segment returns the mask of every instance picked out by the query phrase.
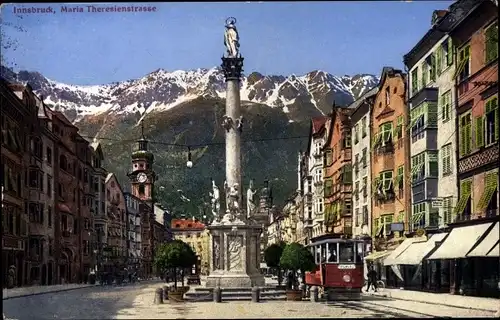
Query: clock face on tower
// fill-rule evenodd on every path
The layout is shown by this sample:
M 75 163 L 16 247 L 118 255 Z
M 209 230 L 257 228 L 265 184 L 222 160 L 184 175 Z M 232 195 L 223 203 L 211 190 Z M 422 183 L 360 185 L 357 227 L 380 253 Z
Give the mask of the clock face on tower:
M 143 183 L 147 180 L 147 178 L 146 174 L 141 172 L 141 173 L 138 174 L 137 177 L 138 182 Z

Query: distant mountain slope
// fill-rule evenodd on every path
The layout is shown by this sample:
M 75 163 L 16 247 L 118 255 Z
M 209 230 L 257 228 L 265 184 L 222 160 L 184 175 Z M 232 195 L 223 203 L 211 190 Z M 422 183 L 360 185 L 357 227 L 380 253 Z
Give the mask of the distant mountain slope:
M 166 191 L 158 193 L 157 197 L 180 210 L 203 210 L 199 207 L 210 188 L 210 177 L 216 179 L 221 188 L 224 176 L 224 134 L 219 122 L 224 113 L 225 85 L 223 75 L 219 68 L 169 72 L 159 69 L 139 79 L 103 85 L 89 86 L 67 85 L 48 79 L 38 72 L 23 71 L 16 73 L 2 67 L 2 76 L 8 80 L 29 83 L 38 95 L 42 95 L 46 103 L 55 109 L 63 111 L 80 129 L 82 135 L 101 138 L 108 170 L 116 173 L 123 185 L 127 186 L 126 173 L 130 166 L 131 141 L 139 136 L 138 121 L 144 119 L 148 138 L 159 143 L 152 143 L 160 179 L 159 184 L 164 186 Z M 310 117 L 329 113 L 334 99 L 337 105 L 347 105 L 379 83 L 377 77 L 370 75 L 362 75 L 337 77 L 322 71 L 313 71 L 303 76 L 264 75 L 254 72 L 242 79 L 241 94 L 243 113 L 246 120 L 242 138 L 248 140 L 308 135 Z M 297 152 L 307 146 L 307 139 L 295 139 L 259 142 L 245 142 L 242 147 L 244 183 L 253 177 L 258 185 L 268 178 L 273 185 L 275 199 L 280 202 L 295 189 Z M 191 170 L 185 168 L 187 148 L 169 147 L 165 143 L 208 146 L 193 149 L 195 164 Z M 187 207 L 179 201 L 176 189 L 182 189 L 192 201 Z

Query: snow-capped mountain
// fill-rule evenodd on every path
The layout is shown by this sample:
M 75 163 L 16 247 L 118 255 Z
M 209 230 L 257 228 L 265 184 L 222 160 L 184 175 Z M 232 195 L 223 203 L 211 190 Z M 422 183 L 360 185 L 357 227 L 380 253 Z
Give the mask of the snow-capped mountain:
M 181 186 L 192 201 L 181 201 L 183 209 L 187 202 L 197 212 L 202 193 L 211 188 L 208 176 L 219 182 L 224 181 L 224 156 L 219 144 L 224 141 L 224 130 L 220 123 L 225 111 L 223 100 L 225 95 L 225 84 L 223 74 L 219 68 L 169 72 L 159 69 L 139 79 L 103 85 L 91 86 L 70 85 L 51 80 L 36 72 L 23 71 L 16 73 L 3 67 L 0 74 L 7 80 L 30 84 L 34 91 L 52 108 L 62 111 L 72 121 L 76 122 L 80 133 L 88 139 L 98 139 L 103 145 L 105 166 L 127 185 L 127 173 L 130 168 L 130 153 L 133 147 L 131 141 L 135 141 L 140 135 L 139 120 L 144 119 L 146 134 L 155 157 L 155 167 L 159 177 L 158 185 L 170 186 L 172 192 L 162 196 L 164 201 L 175 203 L 180 201 L 176 190 Z M 255 72 L 244 77 L 241 84 L 242 114 L 246 119 L 242 134 L 242 172 L 245 185 L 251 177 L 259 184 L 266 180 L 272 181 L 274 198 L 278 203 L 290 195 L 295 189 L 297 152 L 307 146 L 306 138 L 282 141 L 282 137 L 306 137 L 309 131 L 309 118 L 330 112 L 334 100 L 336 105 L 347 106 L 378 83 L 378 79 L 371 75 L 342 76 L 338 77 L 323 71 L 313 71 L 301 76 L 265 75 Z M 185 168 L 186 149 L 169 147 L 164 143 L 177 143 L 200 147 L 192 148 L 194 166 L 187 172 L 174 168 Z M 281 138 L 274 141 L 257 142 L 265 138 Z
M 186 102 L 202 97 L 207 98 L 224 98 L 225 94 L 224 76 L 219 67 L 208 69 L 199 69 L 187 71 L 180 70 L 170 72 L 160 69 L 150 73 L 142 78 L 104 85 L 84 86 L 64 84 L 47 78 L 37 72 L 21 71 L 17 74 L 2 67 L 2 76 L 7 79 L 30 84 L 37 94 L 42 95 L 46 103 L 66 113 L 71 120 L 78 121 L 83 120 L 85 116 L 106 113 L 124 114 L 131 113 L 144 115 L 148 113 L 166 111 Z M 377 77 L 370 75 L 342 76 L 338 77 L 323 71 L 313 71 L 301 76 L 292 75 L 288 76 L 265 75 L 255 72 L 243 78 L 241 84 L 241 98 L 244 102 L 260 104 L 279 109 L 288 114 L 291 120 L 299 121 L 315 114 L 324 114 L 329 112 L 333 100 L 338 105 L 348 105 L 365 92 L 375 86 L 378 81 Z

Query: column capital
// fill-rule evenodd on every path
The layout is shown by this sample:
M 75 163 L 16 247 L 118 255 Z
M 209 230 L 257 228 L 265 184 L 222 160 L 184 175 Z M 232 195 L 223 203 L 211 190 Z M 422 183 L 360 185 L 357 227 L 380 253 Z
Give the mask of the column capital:
M 240 80 L 242 71 L 243 71 L 243 62 L 244 58 L 243 57 L 233 58 L 222 57 L 222 64 L 221 66 L 225 76 L 226 81 L 233 80 Z

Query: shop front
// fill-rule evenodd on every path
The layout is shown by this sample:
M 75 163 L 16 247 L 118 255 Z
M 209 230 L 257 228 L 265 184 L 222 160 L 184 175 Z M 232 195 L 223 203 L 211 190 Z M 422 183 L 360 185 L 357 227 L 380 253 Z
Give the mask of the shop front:
M 446 238 L 447 233 L 432 234 L 428 239 L 425 237 L 413 238 L 413 241 L 397 256 L 393 260 L 386 261 L 385 265 L 391 269 L 387 272 L 392 276 L 388 276 L 389 279 L 393 279 L 400 287 L 411 290 L 438 291 L 437 284 L 441 282 L 437 280 L 438 276 L 437 271 L 433 266 L 429 264 L 425 257 L 432 253 L 442 242 Z
M 405 270 L 398 263 L 398 257 L 414 243 L 419 242 L 425 241 L 428 239 L 424 237 L 417 237 L 413 238 L 409 238 L 405 239 L 402 243 L 385 258 L 383 262 L 384 267 L 384 271 L 386 275 L 386 286 L 390 288 L 398 288 L 405 287 L 405 277 L 403 277 L 403 273 Z
M 499 278 L 499 252 L 498 247 L 499 231 L 499 221 L 478 221 L 471 221 L 469 225 L 459 225 L 455 226 L 439 248 L 428 257 L 428 264 L 430 264 L 430 269 L 441 276 L 434 282 L 440 281 L 439 285 L 443 288 L 448 287 L 450 294 L 459 294 L 475 296 L 494 297 L 500 297 L 498 286 Z

